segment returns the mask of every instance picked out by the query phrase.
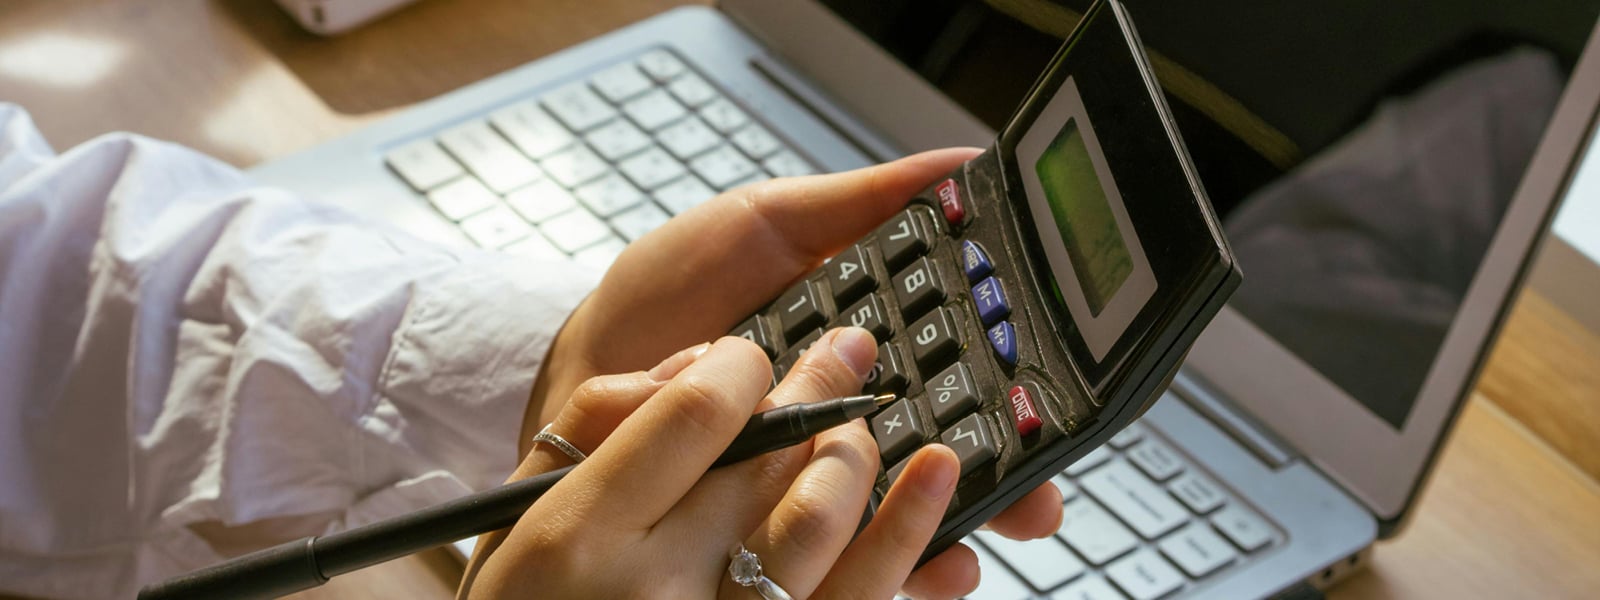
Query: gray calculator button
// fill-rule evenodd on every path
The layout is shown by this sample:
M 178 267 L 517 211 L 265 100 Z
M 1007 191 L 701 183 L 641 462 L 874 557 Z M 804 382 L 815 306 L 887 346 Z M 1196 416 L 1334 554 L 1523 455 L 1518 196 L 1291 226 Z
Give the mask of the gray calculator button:
M 964 363 L 957 362 L 925 382 L 935 418 L 940 424 L 946 424 L 974 410 L 978 404 L 970 372 Z
M 944 431 L 939 441 L 955 451 L 960 461 L 962 477 L 968 475 L 997 456 L 998 450 L 988 425 L 980 415 L 974 414 L 963 419 L 950 428 Z
M 909 451 L 920 444 L 926 435 L 926 429 L 918 417 L 914 408 L 907 398 L 896 401 L 872 419 L 872 432 L 878 444 L 883 463 L 892 464 Z
M 770 359 L 775 353 L 774 346 L 762 318 L 758 315 L 753 315 L 730 331 L 729 336 L 742 337 L 754 343 L 764 351 Z
M 844 305 L 853 301 L 876 287 L 876 281 L 868 265 L 867 254 L 862 246 L 858 244 L 833 257 L 828 263 L 825 268 L 837 305 Z
M 894 276 L 891 282 L 896 300 L 900 306 L 902 315 L 908 320 L 915 319 L 943 301 L 945 294 L 933 264 L 926 258 L 921 258 Z
M 838 321 L 840 326 L 848 326 L 859 327 L 869 330 L 877 341 L 886 341 L 891 336 L 891 327 L 885 313 L 885 309 L 878 297 L 874 295 L 863 299 L 850 306 L 840 314 Z
M 811 330 L 821 326 L 825 320 L 819 301 L 820 295 L 813 281 L 805 280 L 796 285 L 778 299 L 774 308 L 786 340 L 793 341 L 803 336 Z
M 926 251 L 929 245 L 927 228 L 914 212 L 906 210 L 879 227 L 876 233 L 880 250 L 885 263 L 891 271 L 898 269 Z
M 863 388 L 866 393 L 880 394 L 885 393 L 903 394 L 909 382 L 909 377 L 905 364 L 898 347 L 887 342 L 879 343 L 877 360 L 868 375 Z
M 812 331 L 793 344 L 777 361 L 775 366 L 784 373 L 791 371 L 802 355 L 821 338 L 822 331 L 818 329 Z
M 906 333 L 912 349 L 913 357 L 922 372 L 926 373 L 942 366 L 956 353 L 960 346 L 949 311 L 944 309 L 938 309 L 911 324 Z

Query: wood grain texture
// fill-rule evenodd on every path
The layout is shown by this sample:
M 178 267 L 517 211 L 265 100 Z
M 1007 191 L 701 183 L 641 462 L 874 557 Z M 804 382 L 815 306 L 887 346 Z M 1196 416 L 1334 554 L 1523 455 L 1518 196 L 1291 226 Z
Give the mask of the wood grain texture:
M 52 142 L 62 149 L 108 131 L 127 130 L 176 141 L 244 167 L 344 134 L 424 99 L 542 56 L 682 2 L 666 0 L 428 0 L 342 38 L 322 39 L 300 32 L 266 0 L 8 0 L 0 3 L 0 99 L 26 106 Z M 1370 567 L 1331 592 L 1332 598 L 1501 597 L 1556 598 L 1587 597 L 1600 587 L 1600 489 L 1544 441 L 1596 472 L 1596 377 L 1600 345 L 1531 293 L 1519 303 L 1485 372 L 1478 397 L 1468 406 L 1407 531 L 1376 549 Z M 343 576 L 298 598 L 450 598 L 461 568 L 439 550 Z M 60 40 L 84 42 L 116 55 L 112 68 L 72 85 L 7 67 L 6 56 L 19 48 L 61 46 Z M 53 65 L 63 74 L 92 70 L 68 57 Z
M 1513 311 L 1479 382 L 1480 391 L 1592 478 L 1600 480 L 1600 337 L 1537 292 L 1530 290 L 1524 292 Z

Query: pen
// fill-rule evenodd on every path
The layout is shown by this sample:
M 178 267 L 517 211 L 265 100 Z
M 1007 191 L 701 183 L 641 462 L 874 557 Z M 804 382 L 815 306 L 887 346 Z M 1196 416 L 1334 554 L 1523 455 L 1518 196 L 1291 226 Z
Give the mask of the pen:
M 573 469 L 572 465 L 392 518 L 326 536 L 312 536 L 271 547 L 142 588 L 137 598 L 144 600 L 176 598 L 272 598 L 319 586 L 329 578 L 419 551 L 510 526 L 549 488 Z M 754 414 L 712 467 L 720 467 L 800 443 L 818 433 L 867 415 L 896 399 L 894 395 L 861 395 L 786 406 Z

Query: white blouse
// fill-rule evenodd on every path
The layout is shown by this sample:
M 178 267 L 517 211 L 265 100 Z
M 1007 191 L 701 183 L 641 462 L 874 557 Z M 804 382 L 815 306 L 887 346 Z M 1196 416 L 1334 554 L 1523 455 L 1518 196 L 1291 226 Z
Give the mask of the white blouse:
M 20 108 L 0 103 L 0 593 L 77 598 L 131 597 L 139 585 L 222 559 L 200 532 L 289 517 L 326 532 L 347 528 L 497 484 L 511 471 L 526 398 L 550 340 L 578 301 L 593 289 L 598 275 L 566 262 L 540 262 L 476 250 L 440 247 L 280 190 L 255 187 L 237 170 L 182 147 L 129 135 L 108 135 L 56 156 Z

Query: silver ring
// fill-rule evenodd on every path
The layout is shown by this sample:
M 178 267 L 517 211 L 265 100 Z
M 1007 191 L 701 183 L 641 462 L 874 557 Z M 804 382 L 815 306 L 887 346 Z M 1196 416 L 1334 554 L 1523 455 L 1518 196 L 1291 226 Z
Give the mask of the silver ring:
M 586 454 L 557 434 L 550 431 L 553 424 L 548 424 L 532 438 L 532 444 L 536 445 L 541 442 L 549 443 L 577 463 L 581 463 L 587 458 Z
M 734 582 L 745 587 L 753 587 L 766 600 L 793 600 L 791 595 L 776 583 L 764 575 L 759 557 L 750 551 L 741 543 L 734 551 L 730 552 L 731 561 L 728 570 Z

